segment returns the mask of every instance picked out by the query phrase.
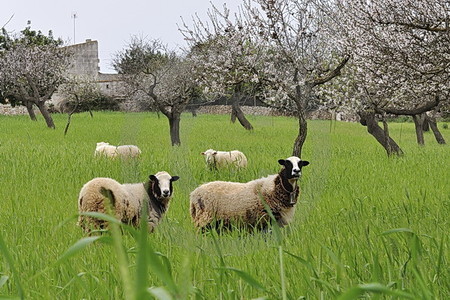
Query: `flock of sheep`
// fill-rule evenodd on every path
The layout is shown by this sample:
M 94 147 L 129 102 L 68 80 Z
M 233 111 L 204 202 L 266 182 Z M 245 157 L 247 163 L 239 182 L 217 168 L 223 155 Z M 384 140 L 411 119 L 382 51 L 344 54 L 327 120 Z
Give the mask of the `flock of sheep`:
M 300 190 L 297 181 L 301 175 L 302 167 L 308 165 L 309 161 L 304 161 L 297 157 L 294 156 L 277 161 L 282 167 L 278 174 L 271 175 L 244 183 L 220 181 L 215 181 L 203 184 L 190 193 L 190 215 L 195 226 L 203 230 L 215 226 L 222 226 L 230 229 L 232 225 L 240 224 L 251 228 L 264 229 L 271 221 L 270 210 L 277 223 L 281 226 L 287 225 L 292 220 Z M 100 177 L 92 179 L 83 186 L 79 194 L 78 201 L 79 214 L 78 224 L 86 232 L 105 228 L 108 222 L 90 216 L 85 212 L 95 212 L 106 213 L 109 204 L 115 216 L 119 221 L 138 227 L 141 221 L 142 208 L 146 209 L 148 229 L 152 233 L 167 212 L 173 193 L 173 182 L 178 180 L 179 176 L 172 176 L 164 170 L 148 177 L 147 181 L 140 183 L 121 184 L 114 179 Z M 247 166 L 247 157 L 241 152 L 236 150 L 227 152 L 210 149 L 202 153 L 209 168 L 235 167 L 239 169 Z M 97 144 L 95 156 L 130 158 L 140 157 L 141 151 L 137 146 L 131 145 L 115 146 L 102 142 Z

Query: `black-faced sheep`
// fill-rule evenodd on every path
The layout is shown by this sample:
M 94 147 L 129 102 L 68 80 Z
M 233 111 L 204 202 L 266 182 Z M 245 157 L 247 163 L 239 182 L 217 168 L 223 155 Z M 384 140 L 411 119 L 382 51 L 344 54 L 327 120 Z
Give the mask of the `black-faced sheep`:
M 205 156 L 205 159 L 208 166 L 215 169 L 230 166 L 238 168 L 242 168 L 247 166 L 247 159 L 245 155 L 240 151 L 236 150 L 230 151 L 218 151 L 211 149 L 209 149 L 201 153 L 201 154 Z
M 114 146 L 109 144 L 109 143 L 104 142 L 100 142 L 96 144 L 96 149 L 94 153 L 95 156 L 105 156 L 111 158 L 119 157 L 124 158 L 135 158 L 140 156 L 141 152 L 141 151 L 137 146 L 133 145 L 126 145 Z
M 109 201 L 117 219 L 124 223 L 130 224 L 134 226 L 138 226 L 140 222 L 140 216 L 143 205 L 147 207 L 148 227 L 151 233 L 159 223 L 169 207 L 169 203 L 173 193 L 172 182 L 178 180 L 179 176 L 172 176 L 168 173 L 163 171 L 149 176 L 149 180 L 143 183 L 125 184 L 121 184 L 115 180 L 110 178 L 95 178 L 85 184 L 82 188 L 79 195 L 78 202 L 79 212 L 96 212 L 105 213 L 105 201 Z M 104 228 L 107 222 L 102 220 L 86 216 L 80 215 L 78 221 L 78 225 L 82 227 L 85 232 L 90 232 L 91 228 L 98 229 Z
M 285 226 L 292 220 L 299 193 L 299 188 L 297 181 L 301 174 L 301 170 L 303 166 L 307 166 L 310 162 L 301 160 L 294 156 L 284 159 L 277 160 L 283 167 L 279 173 L 245 183 L 218 181 L 210 182 L 202 185 L 195 189 L 190 195 L 190 213 L 195 226 L 203 229 L 219 223 L 227 227 L 233 224 L 243 224 L 251 227 L 264 228 L 270 221 L 270 217 L 263 204 L 262 198 L 270 208 L 277 222 L 281 226 Z

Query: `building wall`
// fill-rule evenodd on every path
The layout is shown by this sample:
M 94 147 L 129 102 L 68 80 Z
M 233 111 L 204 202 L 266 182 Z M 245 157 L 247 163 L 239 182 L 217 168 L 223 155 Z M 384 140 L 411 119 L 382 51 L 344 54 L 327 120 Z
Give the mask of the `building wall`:
M 116 98 L 123 98 L 124 96 L 123 82 L 119 74 L 108 74 L 98 73 L 97 81 L 99 85 L 101 91 L 106 95 Z
M 101 92 L 108 96 L 116 98 L 124 98 L 123 91 L 123 84 L 118 74 L 106 74 L 100 73 L 98 51 L 98 41 L 87 39 L 86 42 L 69 46 L 66 47 L 73 53 L 73 61 L 69 73 L 78 76 L 85 76 L 90 78 L 97 82 Z M 57 91 L 52 97 L 50 103 L 58 107 L 59 105 L 66 97 Z
M 97 77 L 100 69 L 99 67 L 98 48 L 98 42 L 88 39 L 85 43 L 77 44 L 66 47 L 73 52 L 73 63 L 71 69 L 68 71 L 72 74 L 79 75 L 86 75 L 90 76 Z

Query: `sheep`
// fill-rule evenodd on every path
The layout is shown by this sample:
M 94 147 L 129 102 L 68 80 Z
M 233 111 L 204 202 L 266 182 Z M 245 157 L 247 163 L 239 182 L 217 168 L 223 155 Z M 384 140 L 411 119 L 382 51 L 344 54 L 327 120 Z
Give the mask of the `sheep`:
M 230 151 L 218 151 L 211 149 L 201 152 L 201 155 L 204 155 L 207 164 L 211 169 L 215 169 L 223 167 L 232 166 L 239 168 L 243 168 L 247 166 L 247 159 L 245 155 L 240 151 L 236 150 Z
M 95 178 L 86 183 L 82 188 L 79 194 L 78 201 L 79 212 L 96 212 L 105 213 L 105 201 L 109 201 L 117 219 L 124 223 L 132 225 L 136 227 L 140 225 L 140 218 L 141 210 L 144 205 L 147 207 L 147 219 L 149 232 L 153 232 L 168 209 L 170 200 L 173 195 L 173 191 L 172 182 L 177 181 L 180 176 L 172 176 L 164 170 L 153 175 L 150 175 L 148 181 L 141 183 L 121 184 L 114 179 L 101 177 Z M 86 232 L 90 232 L 92 227 L 96 229 L 101 229 L 105 227 L 106 221 L 86 216 L 80 215 L 77 224 Z
M 102 155 L 111 158 L 119 157 L 124 158 L 135 158 L 140 156 L 141 152 L 141 151 L 137 146 L 133 145 L 125 145 L 115 146 L 108 144 L 110 143 L 102 142 L 98 142 L 94 154 L 96 156 Z
M 202 229 L 210 228 L 214 224 L 229 227 L 234 224 L 242 224 L 250 228 L 254 228 L 265 229 L 270 221 L 270 217 L 264 206 L 263 199 L 270 208 L 278 224 L 282 227 L 289 224 L 293 217 L 299 193 L 299 188 L 297 181 L 301 175 L 301 170 L 303 166 L 307 166 L 310 162 L 301 160 L 300 158 L 293 156 L 284 160 L 280 159 L 278 163 L 283 166 L 279 173 L 244 183 L 219 181 L 215 181 L 203 184 L 190 193 L 190 214 L 195 227 Z

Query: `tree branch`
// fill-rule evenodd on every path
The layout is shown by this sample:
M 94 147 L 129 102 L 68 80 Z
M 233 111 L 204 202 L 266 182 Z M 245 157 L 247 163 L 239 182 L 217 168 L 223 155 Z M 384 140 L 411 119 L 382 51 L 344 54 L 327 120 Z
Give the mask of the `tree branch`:
M 331 71 L 326 75 L 323 77 L 314 79 L 311 83 L 313 87 L 319 85 L 323 84 L 329 81 L 340 74 L 341 70 L 346 64 L 349 61 L 350 57 L 349 55 L 346 55 L 342 61 L 338 64 L 335 69 Z
M 431 110 L 437 106 L 439 104 L 440 100 L 438 96 L 436 96 L 434 100 L 427 103 L 419 107 L 412 109 L 399 109 L 386 107 L 384 108 L 375 107 L 375 111 L 378 113 L 386 113 L 398 115 L 417 115 Z

